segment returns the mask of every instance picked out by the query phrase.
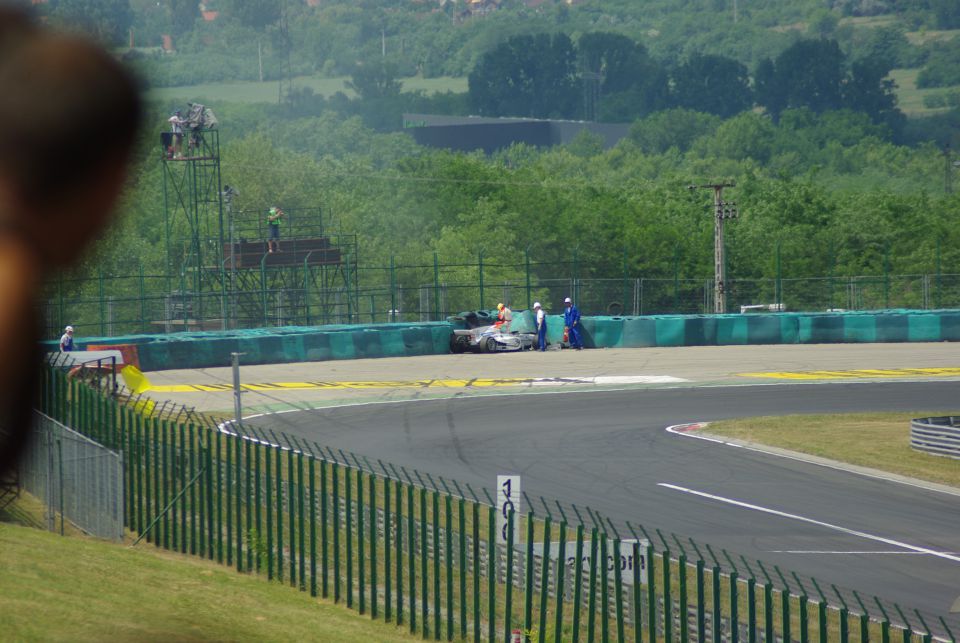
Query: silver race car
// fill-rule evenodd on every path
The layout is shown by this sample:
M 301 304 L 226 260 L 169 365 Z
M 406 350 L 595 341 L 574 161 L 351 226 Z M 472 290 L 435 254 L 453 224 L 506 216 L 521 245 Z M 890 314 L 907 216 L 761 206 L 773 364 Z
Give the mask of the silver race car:
M 532 333 L 510 332 L 502 332 L 500 328 L 502 323 L 498 322 L 491 325 L 468 329 L 456 329 L 451 339 L 451 349 L 452 353 L 475 352 L 485 353 L 522 351 L 532 349 L 536 342 L 536 335 Z

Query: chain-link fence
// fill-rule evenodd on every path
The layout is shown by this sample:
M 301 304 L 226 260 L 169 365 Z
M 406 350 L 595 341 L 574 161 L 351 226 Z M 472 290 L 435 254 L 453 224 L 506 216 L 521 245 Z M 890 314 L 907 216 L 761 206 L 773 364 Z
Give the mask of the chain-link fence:
M 36 412 L 31 443 L 20 463 L 21 486 L 44 503 L 46 510 L 46 521 L 50 530 L 63 532 L 63 520 L 67 520 L 89 534 L 106 539 L 121 540 L 123 536 L 123 466 L 120 454 L 104 447 L 47 416 Z

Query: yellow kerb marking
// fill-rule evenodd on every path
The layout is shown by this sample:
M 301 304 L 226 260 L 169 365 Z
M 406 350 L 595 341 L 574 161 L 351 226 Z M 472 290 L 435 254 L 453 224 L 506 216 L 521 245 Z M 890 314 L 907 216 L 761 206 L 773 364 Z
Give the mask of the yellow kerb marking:
M 482 387 L 513 386 L 527 384 L 533 381 L 532 378 L 481 378 L 477 379 L 428 379 L 420 380 L 331 382 L 321 381 L 299 382 L 259 383 L 242 384 L 241 389 L 249 391 L 270 391 L 324 389 L 378 389 L 401 388 L 459 388 Z M 164 393 L 219 392 L 232 390 L 232 385 L 226 384 L 180 384 L 150 386 L 150 391 Z

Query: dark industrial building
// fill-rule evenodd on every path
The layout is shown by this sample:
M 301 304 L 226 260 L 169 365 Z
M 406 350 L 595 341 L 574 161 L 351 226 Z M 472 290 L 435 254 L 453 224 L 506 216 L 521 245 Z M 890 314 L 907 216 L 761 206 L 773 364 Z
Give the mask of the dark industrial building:
M 628 135 L 631 124 L 515 118 L 495 118 L 451 116 L 420 114 L 403 114 L 404 128 L 413 135 L 417 143 L 424 146 L 470 152 L 476 150 L 483 150 L 487 155 L 518 142 L 539 147 L 547 147 L 570 143 L 581 131 L 586 130 L 603 138 L 605 148 L 611 148 Z

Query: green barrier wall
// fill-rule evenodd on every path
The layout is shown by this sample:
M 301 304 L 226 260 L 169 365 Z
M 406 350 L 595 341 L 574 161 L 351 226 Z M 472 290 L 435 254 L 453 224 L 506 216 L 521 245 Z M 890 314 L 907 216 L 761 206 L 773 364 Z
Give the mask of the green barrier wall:
M 650 347 L 767 344 L 869 343 L 960 341 L 960 310 L 923 311 L 905 310 L 888 310 L 859 313 L 794 313 L 730 315 L 629 317 L 583 317 L 585 344 L 589 347 Z M 557 322 L 562 333 L 562 320 Z
M 583 342 L 590 348 L 628 348 L 719 345 L 960 341 L 960 310 L 919 311 L 909 310 L 892 310 L 863 313 L 800 313 L 619 317 L 583 317 Z M 460 315 L 443 322 L 413 324 L 335 325 L 315 327 L 290 327 L 212 332 L 189 332 L 160 335 L 142 335 L 77 339 L 78 348 L 83 349 L 89 344 L 135 345 L 143 371 L 183 368 L 203 368 L 229 365 L 231 352 L 244 352 L 243 364 L 256 364 L 447 354 L 452 329 L 465 327 Z M 550 343 L 560 343 L 563 332 L 563 315 L 547 315 L 547 338 Z M 534 333 L 534 318 L 530 311 L 515 312 L 512 330 Z M 482 321 L 495 320 L 495 311 L 482 311 Z M 57 342 L 43 342 L 47 350 L 57 350 Z

